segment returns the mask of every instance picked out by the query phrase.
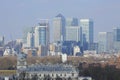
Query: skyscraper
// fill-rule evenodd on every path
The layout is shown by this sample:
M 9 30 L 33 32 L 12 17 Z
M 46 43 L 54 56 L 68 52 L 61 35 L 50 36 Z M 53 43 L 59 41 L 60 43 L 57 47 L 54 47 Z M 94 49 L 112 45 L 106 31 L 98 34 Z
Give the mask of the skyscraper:
M 0 46 L 3 46 L 5 41 L 4 40 L 4 36 L 0 36 Z
M 34 30 L 35 34 L 35 47 L 37 47 L 41 45 L 46 46 L 48 46 L 49 42 L 49 25 L 48 20 L 41 20 L 41 21 L 38 26 L 35 27 L 35 32 Z
M 28 32 L 27 37 L 27 46 L 30 47 L 34 47 L 34 32 Z
M 118 27 L 117 27 L 113 29 L 113 33 L 114 39 L 113 37 L 114 41 L 114 48 L 115 52 L 119 52 L 120 50 L 120 28 Z
M 82 32 L 80 27 L 78 26 L 66 26 L 66 41 L 77 41 L 77 42 L 82 40 Z
M 113 47 L 113 33 L 111 32 L 99 32 L 99 37 L 98 41 L 99 39 L 98 44 L 98 53 L 112 53 Z
M 59 14 L 53 19 L 53 23 L 54 37 L 54 42 L 57 42 L 63 40 L 64 42 L 65 38 L 65 33 L 66 35 L 65 28 L 65 19 L 63 15 Z
M 72 26 L 78 26 L 78 19 L 76 18 L 66 18 L 66 25 L 67 27 Z
M 94 39 L 93 35 L 94 31 L 93 30 L 93 21 L 89 19 L 80 19 L 80 27 L 82 27 L 82 30 L 83 42 L 87 41 L 85 42 L 89 43 L 93 43 L 93 37 Z
M 120 28 L 117 27 L 113 29 L 114 37 L 114 41 L 120 41 Z
M 66 32 L 66 39 L 64 40 L 69 41 L 78 41 L 76 42 L 81 41 L 82 37 L 81 39 L 82 35 L 82 30 L 81 32 L 82 28 L 81 30 L 80 26 L 78 26 L 78 19 L 76 18 L 66 18 L 66 26 L 65 24 Z
M 29 33 L 34 32 L 34 27 L 30 28 L 32 27 L 28 27 L 24 29 L 23 34 L 23 43 L 26 44 L 27 42 L 27 38 L 28 32 L 31 32 Z

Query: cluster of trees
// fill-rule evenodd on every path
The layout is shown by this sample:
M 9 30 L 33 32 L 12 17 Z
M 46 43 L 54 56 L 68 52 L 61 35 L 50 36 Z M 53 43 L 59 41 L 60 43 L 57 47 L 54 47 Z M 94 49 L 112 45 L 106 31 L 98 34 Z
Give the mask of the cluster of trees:
M 79 70 L 79 76 L 89 76 L 93 78 L 95 80 L 120 80 L 120 75 L 119 77 L 120 73 L 120 69 L 118 69 L 114 66 L 107 65 L 104 67 L 100 66 L 100 64 L 97 66 L 90 66 L 86 68 L 82 67 L 81 66 L 80 64 L 78 68 Z
M 0 57 L 0 70 L 16 70 L 17 62 L 17 57 L 15 56 L 7 56 L 5 57 Z M 37 63 L 39 64 L 40 63 L 46 63 L 44 64 L 50 63 L 57 64 L 55 63 L 60 63 L 61 61 L 59 56 L 55 56 L 57 57 L 27 57 L 27 64 L 29 65 Z
M 0 57 L 0 70 L 15 70 L 16 69 L 17 59 L 16 57 Z

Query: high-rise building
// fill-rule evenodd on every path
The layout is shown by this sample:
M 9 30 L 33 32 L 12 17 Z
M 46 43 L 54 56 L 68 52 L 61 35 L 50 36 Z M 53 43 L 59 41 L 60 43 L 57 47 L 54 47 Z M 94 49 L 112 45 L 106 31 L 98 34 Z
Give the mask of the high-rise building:
M 49 25 L 48 20 L 43 20 L 38 24 L 40 25 L 35 27 L 35 32 L 34 30 L 35 34 L 35 47 L 38 47 L 39 45 L 48 46 L 49 42 Z
M 111 53 L 113 49 L 113 33 L 111 32 L 99 32 L 99 36 L 98 47 L 98 53 Z
M 34 47 L 34 33 L 32 32 L 28 32 L 27 37 L 27 46 L 30 47 Z
M 77 42 L 82 40 L 82 32 L 80 27 L 78 26 L 66 26 L 66 41 L 77 41 Z
M 115 52 L 119 52 L 120 50 L 120 28 L 118 27 L 117 27 L 113 29 L 113 34 L 114 38 L 113 36 L 114 44 L 114 48 Z
M 117 27 L 113 29 L 114 37 L 114 41 L 120 41 L 120 28 L 117 28 Z
M 0 39 L 0 46 L 3 46 L 4 44 L 4 36 L 1 36 Z
M 109 50 L 106 50 L 110 53 L 113 53 L 114 48 L 113 44 L 114 46 L 113 36 L 113 32 L 107 32 L 107 44 L 108 42 L 107 49 Z
M 76 18 L 66 18 L 66 25 L 67 27 L 72 26 L 78 26 L 78 19 Z
M 64 42 L 65 38 L 65 33 L 66 35 L 65 28 L 65 19 L 63 15 L 59 14 L 53 19 L 53 24 L 54 36 L 53 34 L 54 38 L 54 42 L 57 42 L 63 40 Z
M 32 27 L 28 27 L 24 29 L 23 34 L 23 43 L 26 44 L 27 42 L 27 38 L 28 32 L 31 32 L 29 33 L 34 32 L 34 27 L 30 28 Z
M 85 42 L 89 43 L 93 43 L 93 37 L 94 39 L 93 32 L 94 34 L 93 25 L 93 21 L 89 19 L 80 19 L 80 27 L 82 27 L 82 32 L 83 42 L 87 41 Z

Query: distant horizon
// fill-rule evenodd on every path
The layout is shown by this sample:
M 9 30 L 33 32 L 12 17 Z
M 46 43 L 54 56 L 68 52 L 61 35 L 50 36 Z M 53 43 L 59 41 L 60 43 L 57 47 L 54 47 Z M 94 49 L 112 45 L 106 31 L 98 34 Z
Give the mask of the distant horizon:
M 87 0 L 70 0 L 72 1 L 66 0 L 62 0 L 58 1 L 54 0 L 51 1 L 47 0 L 39 0 L 33 1 L 25 0 L 18 1 L 14 0 L 6 1 L 8 0 L 4 0 L 0 1 L 0 11 L 1 9 L 0 18 L 0 36 L 4 36 L 6 41 L 7 42 L 11 40 L 11 39 L 14 40 L 18 38 L 22 38 L 23 36 L 23 32 L 24 28 L 28 27 L 32 27 L 39 22 L 40 19 L 48 19 L 50 20 L 50 24 L 52 24 L 51 21 L 56 15 L 60 13 L 66 18 L 72 18 L 74 17 L 79 19 L 84 18 L 89 18 L 93 20 L 94 22 L 94 40 L 95 42 L 98 36 L 98 32 L 112 32 L 114 27 L 119 27 L 120 25 L 120 15 L 119 17 L 120 11 L 120 4 L 119 6 L 120 1 L 118 0 L 113 1 L 111 0 L 99 0 L 101 1 L 95 0 L 91 1 Z M 50 25 L 51 28 L 49 29 L 52 29 L 52 25 Z

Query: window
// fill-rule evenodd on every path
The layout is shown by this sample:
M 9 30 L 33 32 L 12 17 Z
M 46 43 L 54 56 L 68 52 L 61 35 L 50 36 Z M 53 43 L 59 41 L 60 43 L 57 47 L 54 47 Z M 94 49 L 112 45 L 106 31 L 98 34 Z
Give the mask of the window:
M 38 75 L 41 76 L 41 75 L 42 74 Z
M 66 75 L 67 74 L 63 75 L 66 76 Z
M 72 73 L 72 76 L 74 76 L 74 73 Z
M 54 77 L 54 74 L 52 74 L 52 77 Z

